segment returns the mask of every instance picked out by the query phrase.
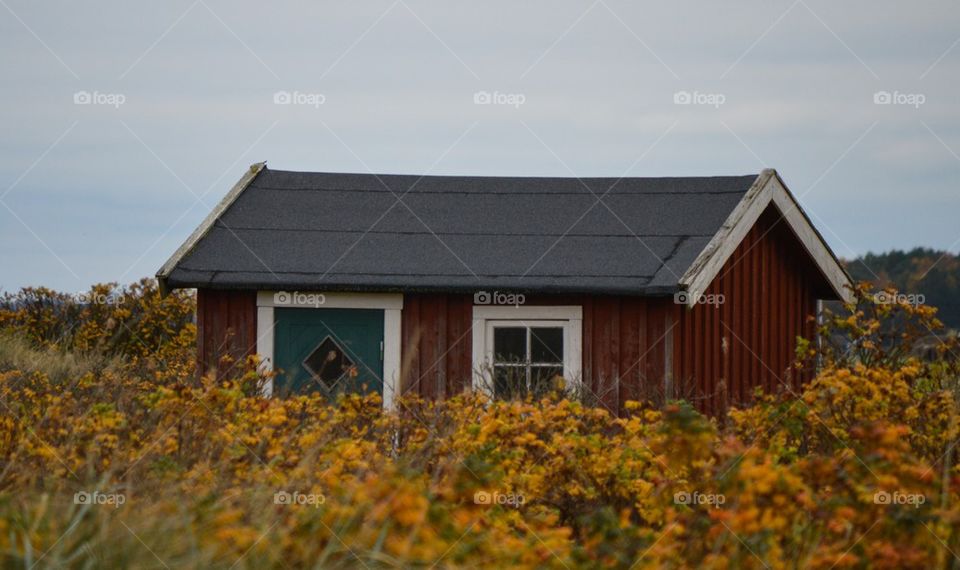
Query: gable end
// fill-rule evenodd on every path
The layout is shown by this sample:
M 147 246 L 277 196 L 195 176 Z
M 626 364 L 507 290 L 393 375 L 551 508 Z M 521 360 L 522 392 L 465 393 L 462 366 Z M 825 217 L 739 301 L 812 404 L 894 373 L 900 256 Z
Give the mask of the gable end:
M 691 305 L 705 292 L 737 247 L 767 208 L 773 205 L 796 237 L 811 260 L 829 284 L 837 299 L 847 302 L 852 302 L 852 281 L 840 262 L 789 191 L 774 169 L 764 169 L 722 226 L 680 280 L 680 287 L 688 292 Z

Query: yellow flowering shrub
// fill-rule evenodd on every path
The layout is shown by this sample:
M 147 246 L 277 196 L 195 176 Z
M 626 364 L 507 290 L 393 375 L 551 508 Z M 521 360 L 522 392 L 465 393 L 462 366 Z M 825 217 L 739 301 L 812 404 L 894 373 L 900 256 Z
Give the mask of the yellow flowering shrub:
M 842 359 L 804 345 L 801 356 L 819 358 L 824 367 L 798 400 L 767 396 L 721 420 L 704 417 L 683 401 L 657 409 L 631 402 L 621 418 L 556 393 L 537 401 L 493 401 L 469 392 L 441 402 L 401 397 L 393 411 L 384 411 L 378 395 L 343 397 L 333 405 L 315 394 L 278 399 L 260 397 L 256 357 L 231 379 L 196 378 L 192 366 L 193 334 L 190 297 L 160 298 L 152 282 L 126 287 L 128 307 L 62 307 L 56 293 L 30 291 L 31 302 L 0 307 L 0 319 L 7 334 L 28 338 L 37 354 L 107 353 L 120 360 L 64 378 L 0 362 L 0 559 L 9 567 L 116 567 L 259 568 L 269 567 L 642 568 L 952 568 L 957 563 L 960 477 L 953 451 L 958 438 L 956 392 L 950 388 L 951 361 L 925 362 L 898 348 L 867 359 Z M 855 315 L 852 326 L 873 336 L 888 333 Z

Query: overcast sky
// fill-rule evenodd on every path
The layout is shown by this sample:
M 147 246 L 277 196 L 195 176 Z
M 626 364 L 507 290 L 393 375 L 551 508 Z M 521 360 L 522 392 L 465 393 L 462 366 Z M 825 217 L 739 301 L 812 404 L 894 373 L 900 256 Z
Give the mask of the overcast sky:
M 393 173 L 582 176 L 670 176 L 744 174 L 775 167 L 839 256 L 923 245 L 960 250 L 960 5 L 956 2 L 830 2 L 819 0 L 728 2 L 540 1 L 536 2 L 370 1 L 271 3 L 218 0 L 135 2 L 0 0 L 0 289 L 8 291 L 35 284 L 76 292 L 95 282 L 132 281 L 154 273 L 252 163 L 265 160 L 275 169 Z

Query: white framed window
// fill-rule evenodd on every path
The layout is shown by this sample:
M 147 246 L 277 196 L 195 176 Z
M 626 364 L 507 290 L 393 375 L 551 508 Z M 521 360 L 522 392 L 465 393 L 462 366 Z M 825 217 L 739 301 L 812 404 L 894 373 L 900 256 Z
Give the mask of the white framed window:
M 473 306 L 473 389 L 482 390 L 497 398 L 509 398 L 530 393 L 537 395 L 554 386 L 554 377 L 562 375 L 569 389 L 581 381 L 582 327 L 582 308 L 578 306 Z

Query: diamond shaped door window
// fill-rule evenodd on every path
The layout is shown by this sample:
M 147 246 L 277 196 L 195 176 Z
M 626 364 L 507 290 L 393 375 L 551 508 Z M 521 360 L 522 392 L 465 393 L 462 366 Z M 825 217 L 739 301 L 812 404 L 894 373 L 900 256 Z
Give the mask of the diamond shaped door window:
M 301 365 L 328 391 L 335 391 L 342 379 L 352 374 L 355 369 L 355 364 L 342 347 L 331 336 L 327 336 L 319 344 L 307 357 Z

